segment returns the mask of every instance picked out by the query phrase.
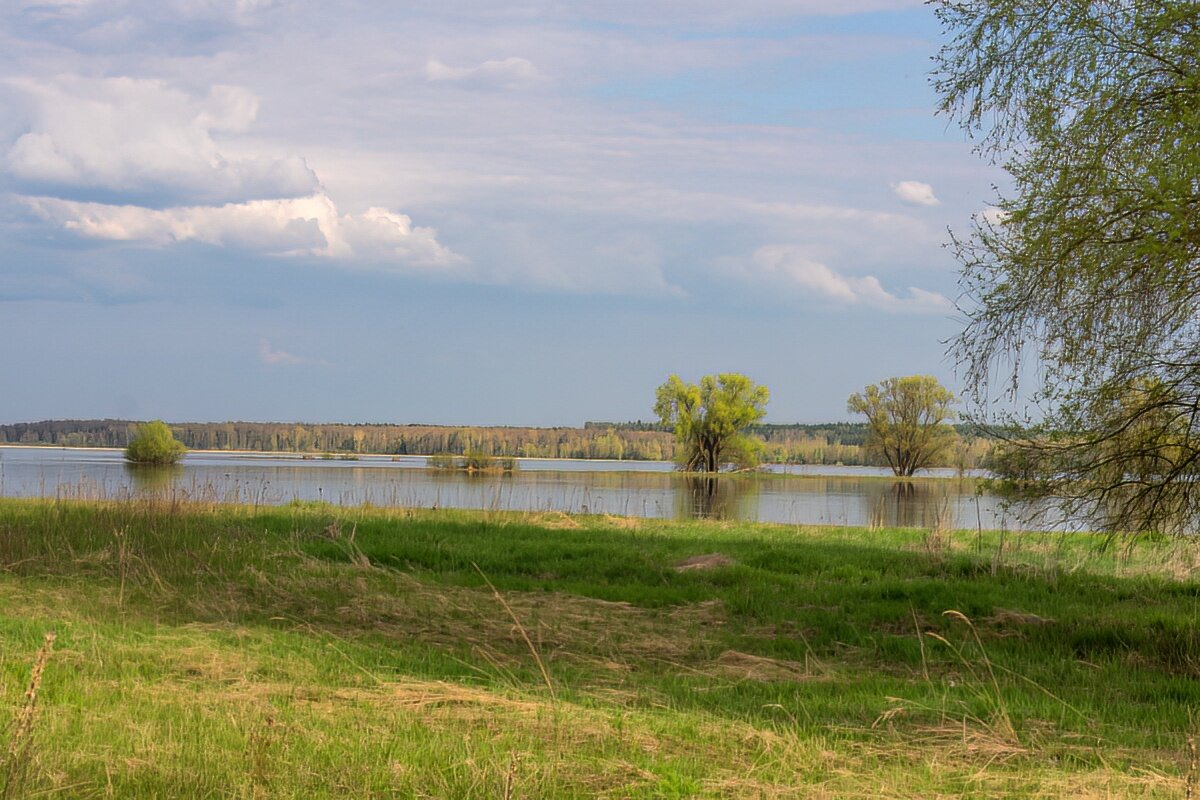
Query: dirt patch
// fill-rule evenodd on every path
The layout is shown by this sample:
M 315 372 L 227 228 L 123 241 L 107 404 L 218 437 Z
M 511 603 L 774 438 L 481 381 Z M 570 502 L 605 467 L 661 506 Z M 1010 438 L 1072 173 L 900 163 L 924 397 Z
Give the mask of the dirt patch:
M 714 569 L 736 565 L 735 560 L 725 555 L 717 553 L 711 553 L 687 558 L 675 564 L 673 568 L 679 572 Z

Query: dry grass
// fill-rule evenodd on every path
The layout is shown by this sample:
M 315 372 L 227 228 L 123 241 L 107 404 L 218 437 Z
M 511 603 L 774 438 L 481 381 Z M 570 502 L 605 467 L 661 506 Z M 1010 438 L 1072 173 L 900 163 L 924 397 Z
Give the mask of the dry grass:
M 714 673 L 739 680 L 747 680 L 768 682 L 779 681 L 794 681 L 811 679 L 814 674 L 810 664 L 755 655 L 727 649 L 716 658 L 711 670 Z
M 673 565 L 673 569 L 679 572 L 716 569 L 735 565 L 736 561 L 730 557 L 719 553 L 711 553 L 686 558 Z
M 582 524 L 565 513 L 556 511 L 533 515 L 529 515 L 527 519 L 531 523 L 540 525 L 549 529 L 558 530 L 579 530 L 583 528 Z
M 1001 608 L 996 608 L 991 616 L 983 617 L 980 621 L 997 628 L 1018 630 L 1025 627 L 1035 627 L 1056 624 L 1054 619 L 1043 617 L 1036 614 Z

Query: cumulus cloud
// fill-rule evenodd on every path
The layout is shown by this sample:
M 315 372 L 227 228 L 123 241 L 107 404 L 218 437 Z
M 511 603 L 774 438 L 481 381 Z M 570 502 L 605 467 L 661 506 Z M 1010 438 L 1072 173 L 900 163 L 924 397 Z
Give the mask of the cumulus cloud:
M 316 176 L 301 158 L 268 156 L 234 157 L 222 152 L 212 134 L 244 132 L 257 117 L 258 100 L 251 91 L 238 86 L 215 85 L 205 97 L 194 97 L 159 81 L 124 77 L 98 79 L 62 76 L 52 81 L 15 80 L 8 82 L 31 100 L 27 132 L 17 138 L 3 159 L 4 170 L 24 187 L 40 193 L 76 197 L 100 193 L 106 198 L 149 204 L 188 202 L 222 202 L 311 195 L 319 186 Z
M 408 216 L 380 208 L 371 208 L 361 214 L 341 214 L 329 196 L 320 193 L 304 198 L 260 200 L 214 206 L 186 206 L 156 209 L 139 206 L 83 202 L 45 197 L 24 198 L 34 213 L 80 236 L 100 240 L 143 243 L 160 246 L 192 241 L 278 256 L 311 256 L 389 266 L 414 267 L 446 271 L 464 263 L 465 259 L 439 243 L 432 228 L 414 226 Z
M 428 81 L 452 83 L 478 89 L 516 89 L 528 86 L 541 80 L 543 76 L 531 62 L 523 58 L 511 57 L 501 60 L 489 60 L 472 67 L 451 67 L 433 58 L 426 62 L 423 72 Z
M 924 313 L 944 313 L 954 309 L 951 301 L 941 294 L 910 286 L 907 296 L 900 296 L 885 289 L 879 279 L 873 276 L 856 277 L 843 275 L 824 264 L 807 257 L 795 247 L 773 245 L 761 247 L 741 270 L 749 279 L 769 281 L 772 285 L 789 287 L 806 295 L 819 297 L 845 305 L 859 305 L 886 311 L 902 311 Z
M 904 202 L 915 205 L 932 206 L 938 206 L 941 202 L 936 196 L 930 184 L 918 181 L 907 180 L 891 184 L 891 188 L 896 196 Z

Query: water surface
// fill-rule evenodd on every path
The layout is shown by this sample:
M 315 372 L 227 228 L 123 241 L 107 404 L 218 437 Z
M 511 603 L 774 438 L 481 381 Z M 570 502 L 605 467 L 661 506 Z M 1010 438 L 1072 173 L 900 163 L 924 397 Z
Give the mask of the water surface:
M 541 511 L 684 519 L 698 517 L 797 524 L 927 527 L 943 524 L 958 528 L 1020 528 L 1019 522 L 996 497 L 979 493 L 977 480 L 952 477 L 951 471 L 936 471 L 939 480 L 898 481 L 882 469 L 863 467 L 774 466 L 762 476 L 723 476 L 717 479 L 678 475 L 670 462 L 521 459 L 516 473 L 475 475 L 428 469 L 422 456 L 362 456 L 357 460 L 323 459 L 290 454 L 191 452 L 174 469 L 150 469 L 128 466 L 119 449 L 0 447 L 0 496 L 122 499 L 151 493 L 202 501 L 275 505 L 298 501 L 325 501 L 341 505 Z

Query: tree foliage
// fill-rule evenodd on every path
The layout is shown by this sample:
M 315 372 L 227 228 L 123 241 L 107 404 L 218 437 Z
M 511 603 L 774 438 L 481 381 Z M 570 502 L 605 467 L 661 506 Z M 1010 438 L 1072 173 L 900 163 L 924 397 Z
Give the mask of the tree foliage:
M 676 439 L 676 460 L 686 472 L 716 472 L 725 464 L 747 467 L 757 464 L 760 442 L 746 433 L 746 429 L 763 418 L 769 397 L 769 390 L 738 373 L 724 373 L 714 376 L 704 376 L 698 384 L 687 384 L 674 374 L 658 388 L 654 411 L 662 422 L 673 427 Z
M 948 423 L 954 417 L 950 407 L 954 400 L 954 395 L 931 376 L 910 376 L 885 379 L 879 383 L 867 386 L 862 393 L 851 394 L 847 402 L 848 411 L 865 415 L 870 429 L 869 446 L 879 453 L 897 476 L 910 477 L 918 470 L 934 464 L 956 440 L 956 433 Z
M 1033 482 L 1105 528 L 1129 530 L 1191 525 L 1200 510 L 1200 34 L 1200 3 L 1171 0 L 1065 0 L 1053 4 L 1026 0 L 937 0 L 937 12 L 950 39 L 935 59 L 933 78 L 944 111 L 957 118 L 977 141 L 981 154 L 1004 164 L 1012 184 L 991 213 L 980 215 L 970 235 L 956 239 L 968 325 L 954 343 L 978 408 L 987 408 L 997 389 L 1016 395 L 1025 374 L 1038 373 L 1041 379 L 1030 393 L 1044 420 L 1033 436 L 1012 438 L 1005 458 L 1044 479 Z M 1013 413 L 997 422 L 1022 423 Z
M 136 433 L 129 443 L 125 451 L 125 459 L 133 463 L 148 465 L 168 465 L 176 463 L 186 452 L 185 446 L 176 440 L 169 426 L 160 420 L 155 420 L 139 426 Z

